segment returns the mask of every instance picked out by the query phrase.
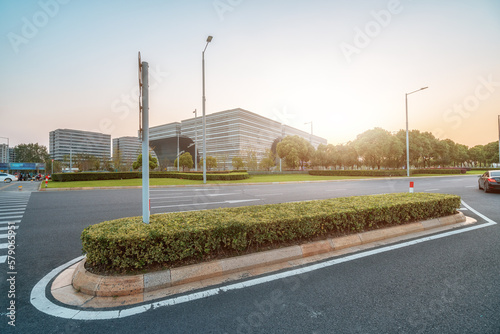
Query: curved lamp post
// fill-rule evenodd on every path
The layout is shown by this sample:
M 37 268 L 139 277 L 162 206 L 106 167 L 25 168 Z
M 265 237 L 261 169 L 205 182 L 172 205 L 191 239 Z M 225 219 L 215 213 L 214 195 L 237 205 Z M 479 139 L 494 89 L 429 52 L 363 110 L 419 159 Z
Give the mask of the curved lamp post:
M 406 117 L 406 157 L 407 173 L 407 177 L 410 177 L 410 171 L 409 152 L 409 143 L 408 124 L 408 99 L 407 101 L 408 95 L 409 95 L 428 88 L 429 87 L 424 87 L 417 90 L 405 94 Z
M 206 184 L 206 126 L 205 103 L 206 99 L 205 94 L 205 64 L 204 55 L 208 44 L 212 41 L 213 37 L 209 35 L 206 41 L 206 45 L 202 53 L 202 91 L 203 89 L 202 96 L 202 113 L 203 135 L 203 183 Z

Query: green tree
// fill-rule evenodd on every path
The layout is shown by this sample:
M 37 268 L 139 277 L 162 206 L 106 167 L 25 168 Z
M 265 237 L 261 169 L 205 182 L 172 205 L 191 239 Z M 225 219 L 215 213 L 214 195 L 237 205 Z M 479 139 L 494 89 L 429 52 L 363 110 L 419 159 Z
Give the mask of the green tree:
M 238 156 L 236 156 L 232 158 L 232 163 L 233 169 L 239 170 L 240 168 L 244 168 L 245 164 L 242 158 Z
M 337 164 L 340 166 L 346 168 L 350 166 L 352 170 L 354 167 L 359 165 L 359 157 L 357 152 L 352 142 L 348 142 L 347 144 L 340 144 L 336 146 L 336 150 L 338 153 L 338 157 Z
M 156 168 L 157 166 L 158 168 L 158 162 L 157 158 L 152 157 L 151 153 L 149 153 L 149 167 L 151 170 Z M 133 164 L 133 169 L 138 169 L 142 167 L 142 154 L 139 154 L 136 161 Z
M 368 130 L 357 136 L 357 137 L 353 144 L 359 156 L 363 161 L 364 165 L 380 169 L 381 166 L 386 164 L 386 161 L 391 161 L 391 148 L 395 149 L 398 147 L 394 141 L 392 136 L 388 131 L 381 128 L 375 128 L 371 130 Z
M 314 148 L 308 141 L 301 137 L 296 135 L 294 136 L 286 136 L 281 142 L 277 143 L 276 150 L 279 157 L 284 160 L 286 166 L 293 169 L 299 166 L 299 165 L 303 168 L 306 163 L 311 159 L 314 153 Z
M 217 167 L 217 160 L 216 158 L 211 156 L 207 156 L 206 166 L 207 170 L 216 169 Z M 200 166 L 203 166 L 203 158 L 201 158 L 200 161 Z
M 186 168 L 191 169 L 193 166 L 193 160 L 191 154 L 188 152 L 186 152 L 179 156 L 179 166 L 182 167 L 183 172 Z M 177 166 L 177 159 L 175 159 L 174 164 L 174 166 Z
M 486 161 L 486 154 L 483 145 L 477 145 L 469 149 L 469 155 L 470 159 L 474 164 L 479 166 L 480 167 L 485 165 Z
M 253 150 L 249 150 L 248 152 L 247 150 L 246 165 L 247 169 L 250 170 L 257 170 L 258 166 L 258 162 L 256 152 Z
M 18 162 L 42 163 L 44 163 L 51 158 L 46 147 L 37 143 L 32 143 L 28 144 L 20 144 L 14 148 L 15 155 Z
M 335 146 L 331 144 L 325 145 L 320 143 L 317 148 L 312 157 L 312 164 L 315 166 L 320 166 L 325 168 L 329 168 L 331 166 L 335 166 L 337 162 L 338 158 L 338 154 L 337 150 Z
M 271 150 L 267 149 L 264 158 L 260 161 L 259 165 L 260 169 L 268 171 L 275 166 L 275 157 Z

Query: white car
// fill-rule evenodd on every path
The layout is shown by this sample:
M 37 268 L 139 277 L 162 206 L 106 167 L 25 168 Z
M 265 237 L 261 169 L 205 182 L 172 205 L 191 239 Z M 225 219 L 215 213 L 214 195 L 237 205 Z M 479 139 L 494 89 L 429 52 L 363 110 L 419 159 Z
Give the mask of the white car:
M 0 173 L 0 182 L 10 183 L 12 181 L 16 181 L 18 180 L 17 176 L 6 173 Z

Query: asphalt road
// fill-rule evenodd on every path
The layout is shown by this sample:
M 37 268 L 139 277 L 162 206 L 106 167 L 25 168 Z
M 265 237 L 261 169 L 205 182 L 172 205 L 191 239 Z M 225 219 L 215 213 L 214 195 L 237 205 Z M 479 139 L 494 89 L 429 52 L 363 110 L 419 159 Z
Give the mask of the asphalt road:
M 0 265 L 0 333 L 39 333 L 262 333 L 500 333 L 500 229 L 496 223 L 500 223 L 500 194 L 484 193 L 477 189 L 477 176 L 459 176 L 454 177 L 415 178 L 415 191 L 459 194 L 471 210 L 462 211 L 467 215 L 477 219 L 479 228 L 460 233 L 399 244 L 396 248 L 376 250 L 338 258 L 336 263 L 325 263 L 323 268 L 283 278 L 267 275 L 259 285 L 253 280 L 241 281 L 239 287 L 204 298 L 196 299 L 189 294 L 185 295 L 186 302 L 171 306 L 158 307 L 138 314 L 111 320 L 71 320 L 45 314 L 31 305 L 30 296 L 33 287 L 53 269 L 81 255 L 80 232 L 88 225 L 115 218 L 141 215 L 141 189 L 32 192 L 17 232 L 16 239 L 15 298 L 9 298 L 8 268 L 6 262 Z M 333 197 L 408 191 L 408 179 L 253 185 L 162 188 L 151 188 L 151 212 L 155 213 L 329 198 Z M 8 324 L 7 307 L 13 299 L 16 307 L 15 328 Z M 0 196 L 16 189 L 17 184 L 0 188 Z

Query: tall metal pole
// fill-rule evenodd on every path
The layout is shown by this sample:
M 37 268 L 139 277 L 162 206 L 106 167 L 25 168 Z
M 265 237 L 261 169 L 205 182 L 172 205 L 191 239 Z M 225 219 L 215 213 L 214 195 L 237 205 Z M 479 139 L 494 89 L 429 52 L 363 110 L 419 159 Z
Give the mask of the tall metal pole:
M 177 134 L 177 160 L 176 158 L 177 162 L 177 170 L 179 173 L 180 169 L 180 165 L 179 148 L 179 131 L 178 131 L 179 129 L 176 130 Z
M 143 222 L 149 224 L 150 220 L 150 211 L 149 188 L 149 112 L 148 71 L 148 62 L 142 62 L 142 204 Z
M 205 51 L 208 45 L 211 41 L 213 37 L 212 36 L 208 36 L 206 45 L 202 53 L 202 91 L 203 89 L 202 96 L 203 94 L 202 101 L 202 108 L 203 130 L 203 183 L 206 184 L 206 115 L 205 104 L 206 100 L 205 93 L 205 62 L 204 57 Z
M 405 94 L 405 99 L 406 119 L 406 163 L 407 173 L 407 177 L 410 177 L 410 169 L 409 150 L 409 141 L 408 122 L 408 99 L 407 101 L 408 95 L 409 95 L 414 93 L 428 88 L 429 87 L 424 87 L 422 88 Z
M 195 171 L 198 171 L 197 160 L 198 155 L 197 148 L 197 112 L 196 108 L 193 112 L 195 115 L 195 158 L 194 156 L 195 162 Z
M 499 137 L 499 165 L 500 163 L 500 115 L 498 115 L 498 121 Z

